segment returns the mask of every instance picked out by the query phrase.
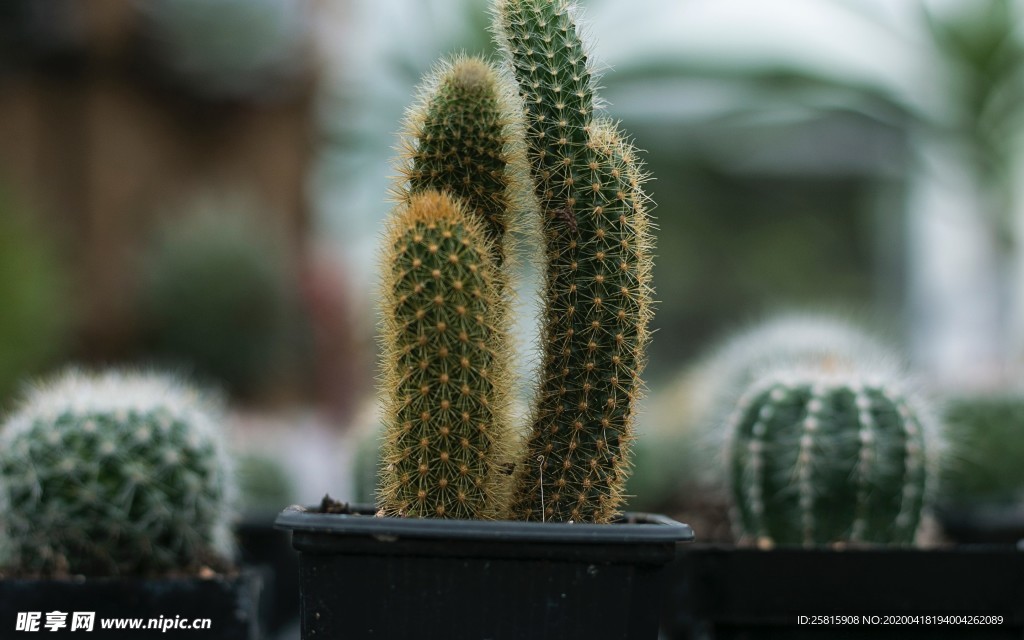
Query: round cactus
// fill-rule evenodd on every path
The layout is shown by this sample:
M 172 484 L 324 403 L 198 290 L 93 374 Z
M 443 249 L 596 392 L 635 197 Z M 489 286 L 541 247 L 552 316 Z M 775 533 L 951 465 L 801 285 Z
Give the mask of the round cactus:
M 729 424 L 728 468 L 735 507 L 734 522 L 741 538 L 771 544 L 817 545 L 835 543 L 880 543 L 904 545 L 913 543 L 931 490 L 936 447 L 934 426 L 925 408 L 912 396 L 891 382 L 849 374 L 796 371 L 775 373 L 757 382 L 743 395 Z
M 508 343 L 499 318 L 502 308 L 491 250 L 478 219 L 467 213 L 458 201 L 439 191 L 426 191 L 411 197 L 408 206 L 400 207 L 391 221 L 383 262 L 388 268 L 382 297 L 384 326 L 383 348 L 385 441 L 379 495 L 380 508 L 385 515 L 456 518 L 499 518 L 507 511 L 507 466 L 511 449 L 509 364 Z
M 785 313 L 756 324 L 726 339 L 701 362 L 691 376 L 695 386 L 691 395 L 695 399 L 691 418 L 705 429 L 719 429 L 741 394 L 760 377 L 779 369 L 804 368 L 825 371 L 845 368 L 900 371 L 900 360 L 883 343 L 848 320 L 824 313 Z
M 232 551 L 230 524 L 234 492 L 231 466 L 218 432 L 220 418 L 216 404 L 173 378 L 117 372 L 91 374 L 69 371 L 35 388 L 0 430 L 0 500 L 6 550 L 3 564 L 28 574 L 153 575 L 195 570 L 204 565 L 222 566 Z

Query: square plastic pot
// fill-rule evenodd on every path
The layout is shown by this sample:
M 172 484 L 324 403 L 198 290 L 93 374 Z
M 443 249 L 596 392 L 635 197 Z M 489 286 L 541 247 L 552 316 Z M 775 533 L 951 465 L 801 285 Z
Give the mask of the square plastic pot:
M 691 528 L 660 515 L 628 514 L 621 523 L 604 525 L 497 521 L 435 520 L 374 517 L 368 508 L 350 515 L 324 514 L 292 506 L 279 515 L 277 525 L 292 531 L 293 545 L 300 555 L 300 618 L 303 639 L 419 638 L 560 639 L 657 639 L 666 565 L 674 558 L 676 543 L 693 539 Z

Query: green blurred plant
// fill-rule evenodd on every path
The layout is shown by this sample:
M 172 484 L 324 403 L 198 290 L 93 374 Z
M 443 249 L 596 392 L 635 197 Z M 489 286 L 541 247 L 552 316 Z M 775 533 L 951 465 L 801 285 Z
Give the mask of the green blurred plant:
M 22 379 L 39 373 L 61 355 L 69 340 L 74 310 L 70 301 L 67 275 L 51 240 L 28 216 L 17 210 L 9 198 L 0 192 L 0 409 L 4 406 Z
M 1018 0 L 976 0 L 969 3 L 954 4 L 952 10 L 941 13 L 925 10 L 925 21 L 933 44 L 938 51 L 948 79 L 944 86 L 946 114 L 944 119 L 930 118 L 924 121 L 936 128 L 939 134 L 951 136 L 961 145 L 969 169 L 989 197 L 985 203 L 999 247 L 1012 249 L 1019 240 L 1013 227 L 1017 155 L 1021 137 L 1019 133 L 1024 122 L 1024 35 L 1021 28 L 1022 6 Z
M 1012 393 L 955 398 L 949 402 L 944 413 L 944 419 L 953 450 L 943 469 L 940 498 L 943 503 L 964 504 L 991 503 L 1010 503 L 1024 499 L 1024 395 Z
M 293 503 L 297 494 L 293 479 L 283 465 L 269 455 L 256 453 L 245 453 L 237 456 L 236 475 L 239 488 L 239 509 L 251 512 L 278 512 L 285 506 Z
M 176 379 L 160 375 L 110 371 L 93 374 L 70 370 L 38 385 L 26 395 L 22 407 L 8 418 L 0 431 L 0 506 L 4 565 L 24 574 L 159 575 L 183 571 L 197 571 L 203 566 L 225 567 L 233 551 L 230 528 L 236 491 L 231 462 L 219 433 L 223 420 L 218 403 Z
M 283 378 L 290 368 L 299 329 L 297 293 L 284 248 L 261 226 L 255 216 L 244 213 L 236 203 L 205 203 L 181 219 L 169 221 L 160 231 L 145 262 L 139 305 L 145 345 L 159 361 L 193 370 L 196 374 L 228 389 L 233 395 L 249 400 Z

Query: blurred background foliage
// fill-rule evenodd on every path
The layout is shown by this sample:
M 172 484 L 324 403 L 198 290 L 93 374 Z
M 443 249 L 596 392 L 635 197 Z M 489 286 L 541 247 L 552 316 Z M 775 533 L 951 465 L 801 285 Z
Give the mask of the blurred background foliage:
M 8 194 L 0 203 L 0 405 L 19 381 L 61 362 L 171 362 L 227 388 L 239 407 L 311 407 L 343 430 L 373 397 L 375 259 L 397 129 L 419 78 L 448 52 L 492 53 L 484 0 L 106 0 L 95 2 L 10 0 L 0 4 L 0 183 Z M 773 312 L 794 307 L 847 309 L 896 335 L 923 377 L 942 391 L 1008 390 L 1017 385 L 1024 348 L 1024 170 L 1021 135 L 1024 98 L 1023 0 L 794 0 L 781 4 L 750 0 L 583 0 L 610 109 L 646 153 L 659 230 L 655 282 L 659 304 L 648 378 L 650 412 L 641 417 L 641 435 L 673 437 L 671 446 L 641 450 L 665 469 L 691 426 L 657 407 L 670 405 L 681 372 L 723 334 Z M 522 373 L 534 367 L 535 274 L 526 265 L 522 295 Z M 665 480 L 639 477 L 636 493 L 653 493 Z
M 267 234 L 246 211 L 258 207 L 250 203 L 214 201 L 198 203 L 193 211 L 175 218 L 160 229 L 142 261 L 139 300 L 141 342 L 148 355 L 164 366 L 183 368 L 209 383 L 220 384 L 237 397 L 251 400 L 290 378 L 307 347 L 301 343 L 298 291 L 279 239 Z
M 38 375 L 58 361 L 69 346 L 72 309 L 66 304 L 68 280 L 64 264 L 52 239 L 37 222 L 21 211 L 20 206 L 5 193 L 0 193 L 0 408 L 5 409 L 6 402 L 28 375 Z

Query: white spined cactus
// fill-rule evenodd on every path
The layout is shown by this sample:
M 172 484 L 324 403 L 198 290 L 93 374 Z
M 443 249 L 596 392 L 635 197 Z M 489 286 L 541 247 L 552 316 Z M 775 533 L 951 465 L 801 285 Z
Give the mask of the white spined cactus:
M 0 429 L 0 523 L 4 539 L 2 564 L 17 573 L 39 575 L 157 575 L 195 571 L 204 566 L 225 566 L 234 551 L 230 531 L 235 493 L 232 465 L 220 432 L 221 410 L 219 402 L 175 378 L 159 374 L 112 371 L 93 373 L 69 370 L 30 389 L 21 406 Z
M 943 444 L 929 404 L 917 395 L 905 381 L 882 372 L 826 371 L 806 367 L 774 372 L 754 382 L 740 398 L 728 423 L 728 442 L 725 451 L 734 507 L 733 520 L 740 538 L 766 543 L 810 546 L 851 543 L 912 545 L 934 492 L 936 466 Z
M 774 371 L 797 368 L 818 370 L 822 372 L 843 370 L 874 371 L 898 374 L 906 370 L 903 361 L 890 346 L 843 317 L 824 313 L 788 312 L 771 317 L 731 336 L 706 356 L 690 376 L 694 383 L 689 393 L 692 400 L 691 412 L 693 419 L 705 429 L 720 430 L 740 396 L 752 383 Z

